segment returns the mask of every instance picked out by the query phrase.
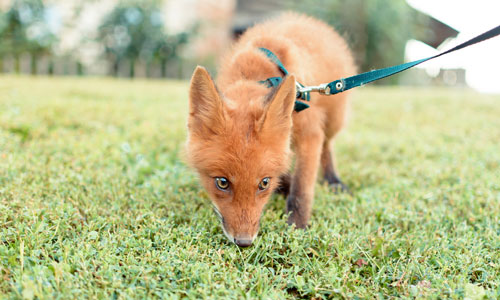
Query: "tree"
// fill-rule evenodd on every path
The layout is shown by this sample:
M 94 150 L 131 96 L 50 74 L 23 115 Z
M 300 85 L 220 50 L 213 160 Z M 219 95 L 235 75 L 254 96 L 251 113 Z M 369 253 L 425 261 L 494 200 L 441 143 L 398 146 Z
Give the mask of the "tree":
M 161 69 L 161 73 L 162 77 L 166 77 L 166 67 L 168 61 L 174 59 L 178 59 L 178 48 L 182 45 L 188 42 L 188 33 L 180 33 L 180 34 L 168 36 L 167 38 L 160 41 L 157 45 L 154 57 L 154 59 L 160 63 Z
M 20 54 L 25 53 L 31 54 L 31 69 L 32 73 L 36 73 L 36 64 L 37 58 L 44 54 L 49 53 L 56 39 L 54 35 L 51 31 L 47 22 L 47 9 L 41 0 L 14 0 L 6 13 L 0 13 L 0 58 L 6 55 L 12 55 L 15 60 L 15 68 L 18 73 L 20 68 L 19 64 Z
M 162 65 L 162 76 L 165 76 L 165 70 L 167 61 L 177 55 L 176 51 L 179 46 L 187 42 L 187 34 L 183 34 L 176 36 L 168 36 L 164 30 L 164 22 L 160 7 L 161 2 L 149 0 L 151 1 L 123 1 L 118 4 L 104 20 L 99 29 L 98 41 L 104 45 L 107 58 L 112 61 L 112 68 L 111 73 L 116 76 L 118 73 L 118 67 L 124 60 L 128 60 L 130 64 L 129 76 L 134 77 L 135 73 L 134 64 L 140 58 L 147 63 L 148 74 L 150 65 L 155 62 L 160 62 Z

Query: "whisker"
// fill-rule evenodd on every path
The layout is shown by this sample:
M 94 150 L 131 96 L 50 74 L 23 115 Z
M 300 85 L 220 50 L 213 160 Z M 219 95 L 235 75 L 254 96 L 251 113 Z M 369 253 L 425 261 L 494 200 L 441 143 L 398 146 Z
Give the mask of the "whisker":
M 212 205 L 214 211 L 216 215 L 222 224 L 224 222 L 224 218 L 222 216 L 220 212 L 215 205 Z
M 236 241 L 234 237 L 227 232 L 225 226 L 225 222 L 224 218 L 218 209 L 213 203 L 212 206 L 215 213 L 219 220 L 220 220 L 222 229 L 225 235 L 231 242 L 236 243 Z

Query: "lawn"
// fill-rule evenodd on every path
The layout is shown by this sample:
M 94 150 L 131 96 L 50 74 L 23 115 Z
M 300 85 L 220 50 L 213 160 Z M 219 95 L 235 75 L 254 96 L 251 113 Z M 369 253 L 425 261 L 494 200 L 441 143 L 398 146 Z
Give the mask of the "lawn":
M 252 247 L 241 249 L 227 241 L 209 204 L 208 196 L 199 185 L 195 174 L 183 161 L 187 107 L 187 82 L 137 81 L 92 78 L 39 78 L 4 76 L 0 78 L 0 298 L 50 299 L 113 298 L 236 298 L 240 299 L 359 298 L 406 298 L 499 299 L 500 292 L 500 96 L 481 95 L 465 89 L 397 88 L 359 88 L 352 99 L 353 107 L 349 125 L 336 142 L 339 172 L 354 194 L 334 195 L 325 184 L 318 183 L 311 227 L 307 231 L 293 230 L 286 225 L 285 204 L 282 196 L 273 196 L 262 219 L 260 235 Z

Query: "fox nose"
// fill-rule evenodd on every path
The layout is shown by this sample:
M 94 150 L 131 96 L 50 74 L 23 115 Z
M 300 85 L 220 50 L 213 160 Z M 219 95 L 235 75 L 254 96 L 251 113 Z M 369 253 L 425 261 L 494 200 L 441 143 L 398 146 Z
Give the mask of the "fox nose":
M 240 247 L 248 247 L 252 245 L 253 240 L 249 238 L 243 238 L 237 239 L 235 238 L 234 240 L 235 244 L 239 246 Z

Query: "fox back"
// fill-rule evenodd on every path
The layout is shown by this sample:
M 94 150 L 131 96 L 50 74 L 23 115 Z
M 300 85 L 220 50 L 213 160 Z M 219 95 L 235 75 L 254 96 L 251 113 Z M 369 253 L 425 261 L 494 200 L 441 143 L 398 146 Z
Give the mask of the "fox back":
M 289 209 L 291 223 L 304 228 L 310 214 L 310 200 L 313 196 L 316 177 L 324 146 L 340 129 L 344 123 L 347 108 L 345 95 L 327 98 L 317 95 L 312 95 L 309 108 L 299 113 L 293 111 L 296 95 L 295 80 L 305 85 L 315 85 L 355 73 L 352 57 L 345 42 L 331 27 L 313 18 L 290 13 L 255 26 L 242 35 L 229 54 L 225 56 L 219 69 L 217 80 L 213 80 L 204 68 L 197 67 L 191 80 L 189 96 L 188 138 L 187 146 L 189 163 L 196 169 L 221 221 L 224 232 L 231 241 L 241 246 L 249 246 L 257 235 L 262 211 L 272 192 L 280 183 L 280 177 L 289 170 L 291 157 L 291 144 L 295 150 L 297 158 L 295 174 L 292 178 L 290 196 L 294 196 L 292 206 L 305 204 L 305 212 L 301 207 Z M 291 75 L 284 78 L 279 86 L 271 89 L 258 82 L 271 77 L 283 76 L 277 66 L 261 51 L 261 47 L 269 49 L 279 57 Z

